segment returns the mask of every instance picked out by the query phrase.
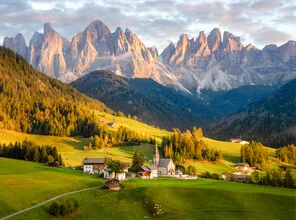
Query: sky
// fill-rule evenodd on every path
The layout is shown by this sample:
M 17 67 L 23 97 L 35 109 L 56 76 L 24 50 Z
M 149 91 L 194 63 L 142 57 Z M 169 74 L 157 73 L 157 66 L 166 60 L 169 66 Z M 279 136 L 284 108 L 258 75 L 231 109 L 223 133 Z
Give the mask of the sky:
M 0 45 L 6 36 L 12 37 L 19 33 L 23 34 L 28 44 L 34 32 L 37 31 L 43 33 L 43 24 L 49 22 L 54 29 L 61 35 L 71 40 L 73 36 L 85 29 L 89 23 L 95 20 L 100 20 L 107 25 L 113 33 L 117 27 L 128 28 L 140 38 L 147 47 L 156 46 L 160 52 L 171 42 L 176 43 L 180 35 L 186 33 L 191 38 L 197 38 L 200 31 L 204 31 L 208 35 L 213 28 L 218 27 L 222 31 L 228 31 L 240 37 L 244 46 L 250 43 L 261 49 L 268 44 L 274 44 L 281 45 L 285 43 L 289 40 L 296 40 L 296 0 L 243 0 L 239 1 L 225 0 L 214 0 L 210 1 L 196 0 L 191 1 L 186 0 L 100 0 L 95 1 L 89 0 L 0 0 Z

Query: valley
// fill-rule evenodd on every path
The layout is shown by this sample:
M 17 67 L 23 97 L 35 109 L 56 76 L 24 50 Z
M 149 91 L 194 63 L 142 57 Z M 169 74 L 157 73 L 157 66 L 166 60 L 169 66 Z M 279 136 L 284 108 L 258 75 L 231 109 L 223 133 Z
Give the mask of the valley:
M 102 2 L 82 0 L 78 2 L 53 0 L 48 2 L 23 0 L 19 2 L 2 1 L 0 8 L 2 17 L 0 40 L 4 40 L 0 49 L 0 219 L 54 219 L 189 219 L 254 219 L 263 220 L 294 219 L 296 215 L 296 52 L 295 30 L 290 30 L 296 6 L 294 2 L 245 1 L 240 2 L 164 1 L 106 1 Z

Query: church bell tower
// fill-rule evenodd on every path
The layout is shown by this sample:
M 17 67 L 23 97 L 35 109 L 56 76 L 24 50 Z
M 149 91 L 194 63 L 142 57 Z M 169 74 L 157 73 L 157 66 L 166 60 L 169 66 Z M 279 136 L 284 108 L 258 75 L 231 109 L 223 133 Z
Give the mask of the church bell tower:
M 157 168 L 159 165 L 159 158 L 160 160 L 159 156 L 159 152 L 157 144 L 155 144 L 155 147 L 153 157 L 153 165 Z

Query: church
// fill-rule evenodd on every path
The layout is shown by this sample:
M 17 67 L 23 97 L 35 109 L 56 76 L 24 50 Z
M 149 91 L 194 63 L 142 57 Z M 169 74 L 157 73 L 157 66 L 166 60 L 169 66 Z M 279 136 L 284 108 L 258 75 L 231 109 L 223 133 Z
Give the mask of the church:
M 160 158 L 159 152 L 157 144 L 155 146 L 153 157 L 153 165 L 156 169 L 157 168 L 158 175 L 175 175 L 175 165 L 172 159 L 170 158 Z

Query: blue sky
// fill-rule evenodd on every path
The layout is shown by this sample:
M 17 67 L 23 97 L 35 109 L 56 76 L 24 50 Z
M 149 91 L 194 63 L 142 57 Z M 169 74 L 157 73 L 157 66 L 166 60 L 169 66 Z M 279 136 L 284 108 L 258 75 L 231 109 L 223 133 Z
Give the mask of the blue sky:
M 101 1 L 79 0 L 0 0 L 0 29 L 1 27 L 0 40 L 1 45 L 5 36 L 14 36 L 18 33 L 22 33 L 25 37 L 28 44 L 35 30 L 43 33 L 43 24 L 48 21 L 55 30 L 63 36 L 71 40 L 72 37 L 85 29 L 88 24 L 95 20 L 100 20 L 108 26 L 112 32 L 119 26 L 123 28 L 129 28 L 148 46 L 156 46 L 160 52 L 171 42 L 176 43 L 180 35 L 184 33 L 188 34 L 190 38 L 196 38 L 199 32 L 203 30 L 208 34 L 213 28 L 217 27 L 224 31 L 228 31 L 241 38 L 244 45 L 251 43 L 259 48 L 272 43 L 280 45 L 290 40 L 296 40 L 296 0 L 277 0 L 215 1 L 157 0 L 114 0 L 110 1 L 106 0 Z

